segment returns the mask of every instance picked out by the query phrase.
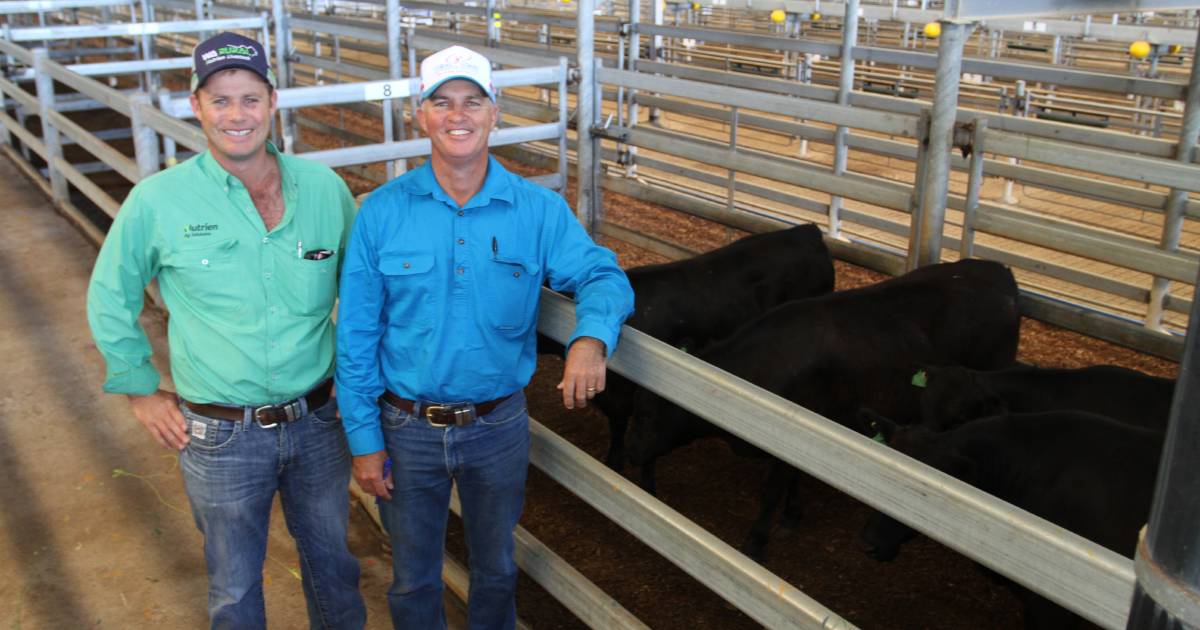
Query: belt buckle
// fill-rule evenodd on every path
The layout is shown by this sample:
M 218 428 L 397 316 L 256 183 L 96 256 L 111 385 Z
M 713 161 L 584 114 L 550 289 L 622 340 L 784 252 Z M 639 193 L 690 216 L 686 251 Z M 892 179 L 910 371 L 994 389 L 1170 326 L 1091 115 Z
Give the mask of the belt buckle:
M 264 424 L 260 418 L 259 413 L 265 410 L 276 408 L 276 406 L 272 404 L 264 405 L 255 408 L 252 413 L 252 417 L 260 426 L 260 427 L 265 429 L 276 427 L 279 423 L 277 422 L 270 424 Z
M 436 428 L 446 428 L 450 426 L 462 426 L 474 419 L 474 411 L 470 403 L 432 403 L 422 407 L 422 413 L 430 425 Z M 443 414 L 447 412 L 452 412 L 454 420 L 451 422 L 439 422 L 434 420 L 434 414 Z

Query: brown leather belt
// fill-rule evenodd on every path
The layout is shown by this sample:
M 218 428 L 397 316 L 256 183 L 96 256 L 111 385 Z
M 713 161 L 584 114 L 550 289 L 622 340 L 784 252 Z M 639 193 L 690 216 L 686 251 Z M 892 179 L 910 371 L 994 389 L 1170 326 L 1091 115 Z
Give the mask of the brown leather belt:
M 330 378 L 296 399 L 271 405 L 234 407 L 212 404 L 191 403 L 185 400 L 182 401 L 191 411 L 203 416 L 233 421 L 242 421 L 248 408 L 251 412 L 252 418 L 264 428 L 274 427 L 278 424 L 300 419 L 305 407 L 302 403 L 306 403 L 309 413 L 323 406 L 330 400 L 333 382 Z
M 420 405 L 420 411 L 430 425 L 440 428 L 451 426 L 463 427 L 472 424 L 477 417 L 486 415 L 511 396 L 511 395 L 480 403 L 461 402 L 457 403 L 436 403 L 423 400 Z M 392 392 L 385 390 L 384 394 L 378 399 L 405 413 L 411 414 L 417 405 L 414 401 L 400 397 Z

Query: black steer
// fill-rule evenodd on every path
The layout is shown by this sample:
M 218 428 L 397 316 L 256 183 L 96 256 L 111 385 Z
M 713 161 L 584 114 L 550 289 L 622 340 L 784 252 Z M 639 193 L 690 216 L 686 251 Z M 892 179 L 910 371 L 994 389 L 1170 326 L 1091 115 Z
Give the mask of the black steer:
M 1125 556 L 1133 557 L 1139 530 L 1148 519 L 1164 433 L 1130 425 L 1090 413 L 1070 410 L 1025 414 L 1004 414 L 973 421 L 947 432 L 935 432 L 920 424 L 902 428 L 884 417 L 864 410 L 864 420 L 896 450 Z M 880 560 L 893 560 L 901 544 L 916 535 L 910 527 L 880 512 L 873 513 L 861 535 L 868 553 Z M 1073 628 L 1082 622 L 1077 615 L 1014 583 L 1014 591 L 1025 607 L 1025 628 L 1055 630 Z
M 735 335 L 696 353 L 703 360 L 846 426 L 856 426 L 856 412 L 861 405 L 888 411 L 893 417 L 918 418 L 918 390 L 909 384 L 915 362 L 971 365 L 978 368 L 998 368 L 1012 363 L 1016 353 L 1019 324 L 1016 284 L 1010 271 L 999 263 L 968 259 L 961 262 L 928 266 L 879 284 L 785 304 L 746 324 Z M 729 436 L 736 451 L 749 454 L 756 451 L 707 422 L 645 390 L 638 397 L 629 451 L 632 463 L 643 466 L 642 484 L 649 492 L 654 490 L 654 463 L 657 458 L 697 438 L 713 435 Z M 789 467 L 776 466 L 763 489 L 763 507 L 743 550 L 757 557 L 765 546 L 774 509 L 796 475 Z M 787 525 L 799 515 L 789 506 Z
M 626 271 L 635 294 L 635 311 L 626 324 L 665 342 L 691 351 L 731 334 L 738 326 L 784 302 L 828 293 L 833 289 L 834 273 L 831 259 L 819 228 L 812 224 L 804 224 L 783 230 L 748 236 L 723 247 L 685 260 L 634 268 Z M 606 378 L 606 389 L 592 401 L 610 421 L 611 442 L 606 462 L 613 469 L 620 470 L 624 462 L 624 440 L 637 389 L 633 382 L 611 371 Z M 562 345 L 539 335 L 538 353 L 562 354 Z
M 971 420 L 1008 411 L 1019 413 L 1072 409 L 1097 413 L 1132 425 L 1163 431 L 1166 427 L 1175 385 L 1174 380 L 1155 377 L 1117 366 L 1102 365 L 1076 369 L 1053 369 L 1030 366 L 1016 366 L 994 371 L 979 371 L 957 366 L 925 367 L 925 386 L 921 394 L 921 423 L 934 430 L 948 430 Z

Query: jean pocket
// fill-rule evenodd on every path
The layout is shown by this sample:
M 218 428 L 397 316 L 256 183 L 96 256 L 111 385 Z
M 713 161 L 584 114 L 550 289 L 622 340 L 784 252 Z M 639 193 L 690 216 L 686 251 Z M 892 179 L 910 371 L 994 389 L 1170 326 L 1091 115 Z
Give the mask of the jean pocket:
M 518 405 L 502 405 L 500 409 L 500 413 L 494 413 L 477 418 L 477 423 L 488 426 L 497 426 L 506 424 L 519 419 L 527 414 L 526 406 L 523 403 Z
M 382 428 L 386 430 L 394 430 L 402 428 L 408 425 L 417 417 L 409 412 L 403 411 L 384 401 L 380 401 L 380 419 Z
M 333 426 L 341 424 L 341 419 L 338 414 L 338 407 L 336 398 L 331 397 L 325 404 L 315 410 L 310 409 L 309 414 L 313 423 L 322 426 Z
M 234 443 L 239 435 L 243 432 L 242 423 L 207 417 L 195 413 L 183 407 L 183 412 L 189 437 L 187 448 L 200 451 L 209 452 L 223 449 Z

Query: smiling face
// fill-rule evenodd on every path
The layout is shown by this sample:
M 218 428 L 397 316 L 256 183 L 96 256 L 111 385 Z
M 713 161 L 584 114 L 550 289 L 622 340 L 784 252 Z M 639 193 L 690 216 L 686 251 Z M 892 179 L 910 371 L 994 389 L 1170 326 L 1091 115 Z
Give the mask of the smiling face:
M 190 98 L 191 106 L 208 140 L 208 146 L 215 158 L 230 171 L 232 165 L 265 155 L 265 148 L 276 107 L 276 94 L 261 77 L 248 70 L 234 68 L 212 75 Z
M 468 80 L 456 79 L 445 82 L 429 97 L 423 101 L 416 115 L 417 122 L 431 141 L 434 159 L 458 166 L 478 165 L 487 161 L 488 137 L 497 120 L 498 109 L 478 85 Z

